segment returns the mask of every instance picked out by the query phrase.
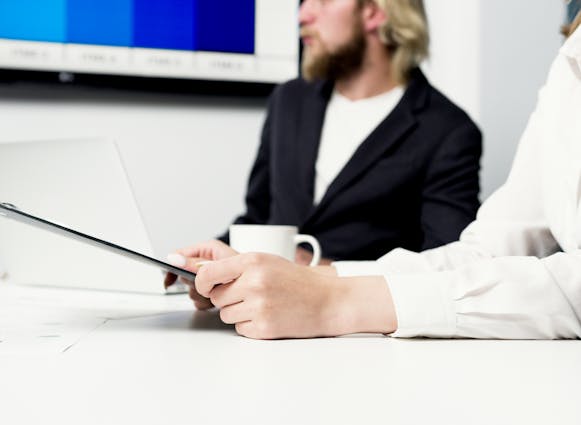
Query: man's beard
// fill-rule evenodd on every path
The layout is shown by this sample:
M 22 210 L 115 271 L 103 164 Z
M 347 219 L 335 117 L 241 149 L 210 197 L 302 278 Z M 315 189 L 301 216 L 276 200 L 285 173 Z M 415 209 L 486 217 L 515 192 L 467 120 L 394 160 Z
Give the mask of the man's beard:
M 358 23 L 354 23 L 353 36 L 345 44 L 341 46 L 335 51 L 331 53 L 323 44 L 321 53 L 313 54 L 308 52 L 308 45 L 303 52 L 302 69 L 302 75 L 307 81 L 318 80 L 336 80 L 348 77 L 361 68 L 363 61 L 367 45 L 362 26 Z M 320 39 L 318 43 L 322 43 Z

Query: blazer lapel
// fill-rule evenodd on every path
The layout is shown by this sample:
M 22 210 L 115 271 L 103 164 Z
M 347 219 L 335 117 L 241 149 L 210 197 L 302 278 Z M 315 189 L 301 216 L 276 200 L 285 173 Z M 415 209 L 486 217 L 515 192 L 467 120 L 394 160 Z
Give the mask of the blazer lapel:
M 302 108 L 300 115 L 298 138 L 296 145 L 298 162 L 298 174 L 300 187 L 305 189 L 301 191 L 301 208 L 304 213 L 303 218 L 312 213 L 313 207 L 315 172 L 315 167 L 326 110 L 333 86 L 331 82 L 320 82 L 311 95 L 305 98 L 302 103 Z
M 311 216 L 306 220 L 305 224 L 315 219 L 326 206 L 345 188 L 358 178 L 386 152 L 404 138 L 409 131 L 413 129 L 417 122 L 415 116 L 416 110 L 421 108 L 425 105 L 429 84 L 419 69 L 413 71 L 407 91 L 398 105 L 361 144 L 352 157 L 331 184 L 321 201 L 313 210 Z M 314 172 L 316 157 L 315 151 L 313 163 L 309 165 L 312 169 L 311 182 L 314 181 Z M 318 140 L 316 145 L 318 150 Z M 320 130 L 317 136 L 320 136 Z

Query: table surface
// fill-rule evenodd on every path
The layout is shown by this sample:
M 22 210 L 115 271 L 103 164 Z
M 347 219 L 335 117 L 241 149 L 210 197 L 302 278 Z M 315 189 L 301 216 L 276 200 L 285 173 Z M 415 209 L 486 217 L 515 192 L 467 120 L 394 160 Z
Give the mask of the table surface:
M 186 296 L 159 296 L 0 285 L 0 330 L 0 422 L 8 424 L 56 423 L 61 424 L 404 424 L 581 424 L 581 341 L 399 340 L 378 335 L 355 335 L 346 337 L 305 340 L 258 341 L 237 336 L 232 327 L 221 324 L 217 312 L 195 312 Z

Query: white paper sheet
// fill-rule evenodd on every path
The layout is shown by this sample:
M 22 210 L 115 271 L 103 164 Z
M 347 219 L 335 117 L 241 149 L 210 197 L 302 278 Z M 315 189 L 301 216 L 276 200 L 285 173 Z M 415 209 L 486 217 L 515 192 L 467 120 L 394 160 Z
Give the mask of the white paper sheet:
M 168 296 L 119 293 L 12 285 L 0 283 L 0 355 L 44 355 L 50 353 L 62 353 L 109 320 L 116 320 L 153 315 L 176 311 L 192 310 L 192 303 L 185 295 L 174 295 Z

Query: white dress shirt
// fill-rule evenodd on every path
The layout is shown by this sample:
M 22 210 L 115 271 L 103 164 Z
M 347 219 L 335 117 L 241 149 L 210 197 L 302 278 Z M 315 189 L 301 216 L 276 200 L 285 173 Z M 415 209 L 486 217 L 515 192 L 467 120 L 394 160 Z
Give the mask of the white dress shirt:
M 475 221 L 462 232 L 460 241 L 419 254 L 399 249 L 392 251 L 375 262 L 335 262 L 340 276 L 365 275 L 384 275 L 393 295 L 399 327 L 393 335 L 399 337 L 451 337 L 529 339 L 581 338 L 581 28 L 566 42 L 553 64 L 547 82 L 540 92 L 537 106 L 523 135 L 508 180 L 482 206 Z
M 335 90 L 327 106 L 315 170 L 315 192 L 314 203 L 319 204 L 330 185 L 347 163 L 360 145 L 387 116 L 392 112 L 403 96 L 405 90 L 401 85 L 387 92 L 373 97 L 352 101 Z

